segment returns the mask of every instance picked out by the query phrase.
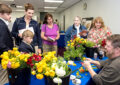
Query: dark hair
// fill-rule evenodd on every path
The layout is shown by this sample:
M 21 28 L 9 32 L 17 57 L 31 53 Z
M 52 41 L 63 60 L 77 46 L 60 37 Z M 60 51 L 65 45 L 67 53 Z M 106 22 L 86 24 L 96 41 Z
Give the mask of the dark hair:
M 50 17 L 53 19 L 53 18 L 52 14 L 47 13 L 44 18 L 44 20 L 43 24 L 48 24 L 47 20 L 49 16 Z
M 34 10 L 34 8 L 32 4 L 28 3 L 26 4 L 25 4 L 24 8 L 25 6 L 25 11 L 29 10 L 27 9 Z
M 120 34 L 114 34 L 112 35 L 108 37 L 107 36 L 107 40 L 111 42 L 112 46 L 115 48 L 119 47 L 120 49 Z
M 8 5 L 4 4 L 0 4 L 0 13 L 12 13 L 12 10 Z

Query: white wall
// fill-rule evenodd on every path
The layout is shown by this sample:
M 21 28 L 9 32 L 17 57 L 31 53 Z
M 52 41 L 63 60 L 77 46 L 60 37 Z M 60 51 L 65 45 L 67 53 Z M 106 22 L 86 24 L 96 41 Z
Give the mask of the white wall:
M 120 5 L 119 6 L 120 0 L 83 0 L 81 1 L 68 9 L 67 9 L 59 14 L 61 15 L 60 16 L 61 24 L 63 23 L 62 20 L 62 16 L 65 15 L 66 17 L 66 23 L 65 27 L 66 29 L 71 25 L 73 24 L 73 20 L 75 16 L 88 17 L 95 17 L 99 16 L 103 17 L 104 21 L 105 21 L 105 25 L 111 28 L 112 31 L 115 35 L 115 33 L 119 33 L 120 24 L 119 20 L 120 22 L 120 9 L 119 11 Z M 87 10 L 83 10 L 83 3 L 86 2 L 87 4 Z
M 16 18 L 23 17 L 25 13 L 23 12 L 25 11 L 20 11 L 16 12 L 18 11 L 13 11 L 11 15 L 12 18 L 11 19 L 12 22 L 14 22 Z M 41 19 L 39 18 L 40 16 L 39 12 L 35 12 L 33 16 L 34 17 L 32 18 L 36 20 Z

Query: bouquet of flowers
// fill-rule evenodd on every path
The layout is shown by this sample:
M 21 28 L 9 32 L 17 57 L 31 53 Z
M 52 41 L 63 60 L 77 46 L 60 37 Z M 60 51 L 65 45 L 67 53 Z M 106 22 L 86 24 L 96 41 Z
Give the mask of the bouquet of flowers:
M 75 38 L 67 42 L 68 44 L 67 43 L 66 51 L 64 53 L 64 57 L 66 60 L 70 60 L 70 58 L 74 58 L 78 57 L 82 60 L 85 48 L 83 47 L 85 46 L 83 46 L 86 41 L 85 39 L 77 37 L 73 37 Z
M 26 63 L 28 59 L 30 56 L 30 54 L 28 54 L 20 53 L 18 50 L 18 48 L 13 48 L 13 50 L 8 50 L 10 51 L 5 52 L 1 55 L 0 56 L 1 59 L 2 57 L 1 64 L 4 70 L 5 69 L 10 68 L 14 69 L 19 68 L 23 68 L 27 67 L 27 63 Z
M 34 63 L 32 70 L 32 75 L 36 75 L 37 80 L 38 79 L 42 79 L 44 76 L 49 77 L 53 79 L 54 83 L 62 83 L 61 77 L 63 77 L 70 74 L 71 71 L 68 66 L 68 62 L 67 64 L 62 57 L 55 57 L 55 53 L 56 53 L 54 50 L 53 52 L 49 52 L 44 54 L 43 57 L 43 58 L 40 62 L 36 63 Z M 75 65 L 74 62 L 73 64 Z

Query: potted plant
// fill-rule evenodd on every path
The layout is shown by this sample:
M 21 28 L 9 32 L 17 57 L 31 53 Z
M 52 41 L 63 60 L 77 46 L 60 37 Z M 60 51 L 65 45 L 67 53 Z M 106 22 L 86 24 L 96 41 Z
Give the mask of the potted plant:
M 85 41 L 83 38 L 76 37 L 72 40 L 68 41 L 67 48 L 66 46 L 66 51 L 64 52 L 64 56 L 65 60 L 71 60 L 69 59 L 76 60 L 81 60 L 83 57 L 84 51 L 85 49 L 83 45 L 84 45 Z
M 95 43 L 91 41 L 87 40 L 85 44 L 85 52 L 87 57 L 94 57 L 94 53 L 98 51 L 97 50 L 96 43 Z
M 18 50 L 18 48 L 13 48 L 13 50 L 9 50 L 9 51 L 3 53 L 0 57 L 2 58 L 1 63 L 3 69 L 7 69 L 8 73 L 9 83 L 11 85 L 29 85 L 30 81 L 30 78 L 31 74 L 30 76 L 31 71 L 26 62 L 27 62 L 27 60 L 30 56 L 30 54 L 28 54 L 20 53 Z
M 42 79 L 45 75 L 45 79 L 47 83 L 47 84 L 52 85 L 62 84 L 63 85 L 69 85 L 69 79 L 71 71 L 72 70 L 68 67 L 68 63 L 66 63 L 62 57 L 55 57 L 55 53 L 56 53 L 54 50 L 53 52 L 49 52 L 44 54 L 43 57 L 43 59 L 39 62 L 34 64 L 32 70 L 31 74 L 32 73 L 34 76 L 35 74 L 37 79 Z

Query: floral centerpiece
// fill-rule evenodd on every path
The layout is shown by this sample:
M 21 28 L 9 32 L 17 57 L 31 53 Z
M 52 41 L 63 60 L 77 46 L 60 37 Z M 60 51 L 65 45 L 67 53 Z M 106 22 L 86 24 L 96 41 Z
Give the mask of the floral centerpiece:
M 77 37 L 73 37 L 75 38 L 67 42 L 68 43 L 66 49 L 65 53 L 64 51 L 64 56 L 65 60 L 71 60 L 69 59 L 74 58 L 75 60 L 76 57 L 82 60 L 83 58 L 84 50 L 85 50 L 84 46 L 83 46 L 86 41 L 85 39 Z
M 12 69 L 23 68 L 27 67 L 27 63 L 26 63 L 28 59 L 30 56 L 30 54 L 28 54 L 20 53 L 18 50 L 18 48 L 13 48 L 13 50 L 9 50 L 9 51 L 3 53 L 0 57 L 1 59 L 2 57 L 1 64 L 3 68 L 3 69 L 12 68 Z
M 46 79 L 50 85 L 51 85 L 50 83 L 52 82 L 52 85 L 54 85 L 53 83 L 64 83 L 64 82 L 63 78 L 68 75 L 70 75 L 71 71 L 69 67 L 68 68 L 68 63 L 66 63 L 62 57 L 55 57 L 55 51 L 46 53 L 43 55 L 43 59 L 39 62 L 38 63 L 34 63 L 33 67 L 32 68 L 32 72 L 31 72 L 34 76 L 35 74 L 37 79 L 41 79 L 45 76 Z M 68 77 L 68 81 L 69 83 L 69 79 Z M 73 64 L 75 65 L 74 62 Z
M 30 54 L 20 53 L 18 50 L 18 48 L 13 48 L 13 50 L 11 50 L 4 52 L 1 56 L 0 54 L 0 58 L 2 58 L 1 63 L 3 69 L 7 69 L 8 73 L 9 83 L 11 85 L 28 85 L 30 82 L 30 78 L 31 74 L 30 76 L 31 71 L 29 67 L 28 69 L 28 67 L 27 63 L 26 63 L 28 59 L 31 55 Z

